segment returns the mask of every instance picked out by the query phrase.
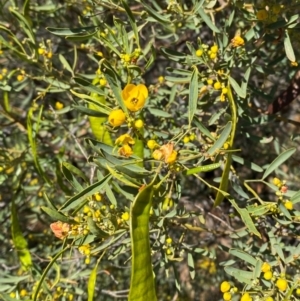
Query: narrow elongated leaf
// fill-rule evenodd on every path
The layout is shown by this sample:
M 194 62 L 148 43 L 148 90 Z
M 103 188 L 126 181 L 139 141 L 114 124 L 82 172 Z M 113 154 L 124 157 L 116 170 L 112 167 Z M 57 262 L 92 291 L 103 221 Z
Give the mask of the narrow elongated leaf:
M 241 98 L 245 98 L 246 96 L 246 92 L 247 90 L 240 87 L 238 83 L 237 83 L 235 79 L 230 76 L 228 77 L 230 84 L 234 90 Z
M 166 14 L 162 14 L 156 11 L 149 6 L 143 1 L 141 1 L 142 4 L 145 9 L 151 17 L 152 17 L 160 23 L 165 24 L 171 24 L 171 21 L 165 17 L 163 16 Z
M 89 179 L 88 178 L 83 172 L 73 165 L 67 162 L 63 162 L 62 165 L 68 169 L 68 170 L 74 174 L 75 174 L 81 177 L 85 182 L 89 183 Z
M 69 71 L 72 75 L 73 77 L 74 75 L 74 73 L 71 67 L 65 57 L 61 54 L 59 54 L 59 59 L 65 69 Z
M 198 70 L 195 66 L 194 68 L 191 79 L 189 90 L 189 101 L 188 112 L 189 126 L 191 126 L 192 121 L 197 108 L 198 92 Z
M 13 242 L 19 258 L 23 270 L 27 271 L 32 266 L 32 262 L 31 255 L 28 249 L 28 245 L 26 240 L 24 237 L 20 228 L 15 202 L 16 201 L 12 200 L 11 209 L 11 230 Z
M 84 199 L 98 192 L 106 186 L 111 178 L 111 175 L 108 175 L 101 180 L 91 185 L 80 192 L 74 196 L 70 198 L 67 202 L 63 204 L 59 210 L 62 211 L 62 210 L 66 211 L 74 208 L 81 204 Z
M 214 206 L 218 206 L 223 200 L 225 196 L 224 192 L 227 193 L 229 178 L 230 169 L 232 160 L 232 154 L 229 152 L 227 156 L 224 169 L 222 175 L 221 181 L 214 204 Z M 228 92 L 227 94 L 231 112 L 231 119 L 232 127 L 229 140 L 228 139 L 229 146 L 229 150 L 232 149 L 234 142 L 236 130 L 237 118 L 237 110 L 235 101 L 233 97 L 231 89 L 229 83 L 227 84 Z
M 125 9 L 126 12 L 128 16 L 130 24 L 132 28 L 134 35 L 136 43 L 137 43 L 138 47 L 140 47 L 139 38 L 138 30 L 137 27 L 135 19 L 126 1 L 122 0 L 122 4 Z
M 292 148 L 283 152 L 275 159 L 274 160 L 268 167 L 265 171 L 263 175 L 262 180 L 264 179 L 280 166 L 282 164 L 287 160 L 295 153 L 296 149 L 297 148 Z
M 96 26 L 88 26 L 90 27 L 72 28 L 59 28 L 47 27 L 46 29 L 53 34 L 61 36 L 65 36 L 82 34 L 86 34 L 90 31 L 88 30 L 95 30 Z
M 250 232 L 256 235 L 260 238 L 261 238 L 261 235 L 256 228 L 250 215 L 246 208 L 239 208 L 234 199 L 228 198 L 228 199 L 230 202 L 240 215 L 243 221 Z
M 218 168 L 221 166 L 221 163 L 214 163 L 212 164 L 211 164 L 200 166 L 193 168 L 190 169 L 186 171 L 186 175 L 190 175 L 202 172 L 208 172 Z
M 224 129 L 217 140 L 214 144 L 207 152 L 209 155 L 213 155 L 215 152 L 216 151 L 221 149 L 226 141 L 227 141 L 232 129 L 232 123 L 230 120 L 226 125 Z
M 103 253 L 99 258 L 90 275 L 88 282 L 88 301 L 93 301 L 94 299 L 95 286 L 96 284 L 97 272 L 98 266 L 102 258 L 105 253 L 104 251 Z
M 127 113 L 127 109 L 123 101 L 121 94 L 121 80 L 119 76 L 114 69 L 109 63 L 108 61 L 104 61 L 102 65 L 101 71 L 102 71 L 112 90 L 117 101 L 119 105 L 125 113 Z
M 284 44 L 285 50 L 287 57 L 290 61 L 295 62 L 296 59 L 295 56 L 292 44 L 291 45 L 291 41 L 287 30 L 285 32 Z
M 55 221 L 59 221 L 70 224 L 75 222 L 68 217 L 57 211 L 52 209 L 53 208 L 44 207 L 46 206 L 41 206 L 41 210 L 45 212 L 48 215 Z
M 140 190 L 135 199 L 131 207 L 130 215 L 130 228 L 132 252 L 132 265 L 130 289 L 128 301 L 141 301 L 148 300 L 155 301 L 157 300 L 155 290 L 153 275 L 149 237 L 149 221 L 150 211 L 154 191 L 153 182 Z
M 244 261 L 245 261 L 254 266 L 256 265 L 256 261 L 258 261 L 253 257 L 247 253 L 237 249 L 232 249 L 228 252 L 234 256 L 239 258 L 243 260 Z
M 200 15 L 203 20 L 212 31 L 217 33 L 221 33 L 221 32 L 213 23 L 210 18 L 205 12 L 203 9 L 204 8 L 199 8 L 199 10 L 198 11 Z

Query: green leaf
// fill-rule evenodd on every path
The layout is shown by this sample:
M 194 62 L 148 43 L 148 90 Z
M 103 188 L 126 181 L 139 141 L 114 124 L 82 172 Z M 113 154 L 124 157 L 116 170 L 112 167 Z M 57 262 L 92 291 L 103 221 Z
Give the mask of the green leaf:
M 43 206 L 41 206 L 41 210 L 45 212 L 48 215 L 55 221 L 59 221 L 70 224 L 75 222 L 73 220 L 57 211 L 47 207 Z
M 285 50 L 287 57 L 291 62 L 295 62 L 296 60 L 292 44 L 291 45 L 291 41 L 287 30 L 285 30 L 284 45 Z
M 264 205 L 252 206 L 248 206 L 247 209 L 249 213 L 253 216 L 261 216 L 266 214 L 270 209 L 270 204 L 266 204 Z
M 139 188 L 139 186 L 128 180 L 123 174 L 116 171 L 107 164 L 106 166 L 112 176 L 118 180 L 126 185 L 130 186 L 131 187 Z
M 254 234 L 260 238 L 261 238 L 261 235 L 256 228 L 251 217 L 248 212 L 247 209 L 243 208 L 239 208 L 234 199 L 228 198 L 228 199 L 230 202 L 240 215 L 243 221 L 250 232 Z
M 74 174 L 78 175 L 80 177 L 87 183 L 89 183 L 89 179 L 88 178 L 83 172 L 73 165 L 67 162 L 63 162 L 62 165 L 68 169 L 68 170 Z
M 193 257 L 191 253 L 188 253 L 187 261 L 188 263 L 189 270 L 191 278 L 192 279 L 196 278 L 195 277 L 195 268 L 194 261 Z
M 131 206 L 130 217 L 130 231 L 131 237 L 132 259 L 132 266 L 130 288 L 128 301 L 141 301 L 148 300 L 155 301 L 157 300 L 155 290 L 151 258 L 151 252 L 149 238 L 149 222 L 150 210 L 152 203 L 153 194 L 154 192 L 153 182 L 140 190 Z
M 27 120 L 27 132 L 28 138 L 32 153 L 34 163 L 36 168 L 38 172 L 47 183 L 50 183 L 50 181 L 46 175 L 40 164 L 38 157 L 37 149 L 36 136 L 38 132 L 39 128 L 39 124 L 42 117 L 43 107 L 42 105 L 39 112 L 39 114 L 38 119 L 36 124 L 35 125 L 35 129 L 32 123 L 33 117 L 33 113 L 34 109 L 32 108 L 31 107 L 28 111 Z
M 122 85 L 121 79 L 117 73 L 116 72 L 114 68 L 110 65 L 108 61 L 104 61 L 102 65 L 101 66 L 101 70 L 103 73 L 110 86 L 119 105 L 126 114 L 128 113 L 127 109 L 123 101 L 121 94 L 121 83 Z
M 97 87 L 87 80 L 80 77 L 74 77 L 73 79 L 76 83 L 85 88 L 88 92 L 95 93 L 98 95 L 105 95 L 103 91 L 98 87 Z M 88 96 L 89 95 L 77 93 L 76 91 L 72 90 L 70 90 L 72 93 L 80 98 L 93 100 L 93 98 Z
M 194 68 L 191 79 L 189 90 L 189 100 L 188 113 L 189 127 L 191 127 L 192 121 L 195 113 L 197 109 L 198 93 L 198 70 L 195 66 Z
M 121 0 L 123 7 L 124 7 L 129 19 L 129 21 L 133 31 L 135 39 L 135 43 L 136 42 L 138 47 L 140 47 L 139 38 L 138 30 L 137 27 L 135 19 L 130 9 L 130 8 L 127 3 L 123 0 Z
M 112 139 L 110 134 L 107 128 L 103 123 L 107 122 L 108 117 L 107 116 L 97 117 L 92 117 L 90 116 L 89 118 L 92 131 L 95 137 L 100 141 L 108 145 L 113 145 Z M 105 97 L 101 95 L 101 96 L 94 93 L 91 94 L 91 95 L 97 104 L 106 105 L 106 102 Z M 97 105 L 93 103 L 89 103 L 89 108 L 100 113 L 101 113 L 102 109 Z
M 245 271 L 229 266 L 228 266 L 224 268 L 225 272 L 230 275 L 234 277 L 234 278 L 240 282 L 250 285 L 252 285 L 252 279 L 253 273 L 249 271 Z
M 67 69 L 72 75 L 73 77 L 74 75 L 74 73 L 71 67 L 65 58 L 62 54 L 59 54 L 59 59 L 65 69 Z
M 252 162 L 245 160 L 245 159 L 235 155 L 232 155 L 232 157 L 233 161 L 238 162 L 236 163 L 242 164 L 242 165 L 251 169 L 258 172 L 262 172 L 263 170 L 260 166 Z
M 175 50 L 162 47 L 163 48 L 160 48 L 161 53 L 167 58 L 167 59 L 172 60 L 176 62 L 180 62 L 182 63 L 186 61 L 186 54 L 184 53 L 179 52 Z M 169 79 L 171 77 L 166 77 L 166 79 Z
M 227 141 L 229 136 L 231 132 L 232 127 L 232 123 L 230 120 L 226 125 L 224 129 L 217 140 L 214 144 L 207 152 L 210 155 L 212 155 L 217 151 L 223 148 L 224 143 Z
M 196 118 L 194 118 L 193 121 L 202 134 L 204 135 L 213 141 L 215 141 L 216 140 L 214 136 L 212 136 L 212 134 L 210 132 L 204 125 L 201 121 Z
M 60 36 L 67 36 L 81 34 L 85 34 L 89 33 L 89 30 L 96 30 L 94 29 L 98 27 L 96 26 L 87 26 L 89 27 L 71 28 L 61 28 L 47 27 L 46 29 L 53 34 Z
M 19 220 L 18 218 L 17 211 L 14 199 L 13 199 L 11 203 L 11 230 L 13 243 L 18 255 L 23 270 L 26 271 L 31 268 L 32 264 L 32 261 L 30 253 L 28 249 L 28 245 L 26 240 L 23 235 L 19 224 Z
M 253 266 L 255 266 L 257 261 L 256 259 L 247 253 L 237 249 L 230 249 L 229 253 L 236 257 L 240 258 L 241 259 L 246 262 L 247 262 Z
M 197 167 L 193 168 L 190 169 L 185 172 L 186 175 L 191 175 L 197 173 L 204 172 L 208 172 L 218 168 L 221 166 L 221 163 L 212 163 L 214 164 L 210 164 Z
M 96 284 L 97 272 L 98 266 L 101 260 L 105 253 L 106 252 L 103 252 L 97 261 L 97 262 L 92 271 L 89 278 L 88 283 L 88 289 L 87 287 L 88 293 L 88 301 L 93 301 L 94 299 L 95 286 Z M 99 287 L 98 288 L 99 290 Z
M 141 1 L 141 2 L 148 14 L 160 23 L 165 24 L 171 24 L 171 21 L 163 16 L 167 14 L 163 14 L 159 13 L 146 4 L 144 1 Z
M 268 167 L 265 171 L 263 175 L 262 180 L 264 179 L 280 166 L 282 164 L 287 160 L 295 153 L 296 149 L 297 148 L 291 148 L 283 152 L 275 159 L 274 160 Z
M 221 33 L 221 32 L 212 22 L 210 18 L 205 12 L 203 9 L 204 8 L 199 8 L 199 11 L 198 9 L 199 14 L 203 20 L 212 31 L 217 33 Z
M 59 210 L 62 211 L 62 210 L 67 211 L 76 207 L 81 204 L 82 204 L 83 200 L 96 193 L 97 193 L 106 186 L 111 178 L 111 175 L 108 175 L 101 180 L 91 185 L 72 197 L 66 202 L 61 206 Z
M 228 77 L 230 84 L 235 91 L 241 98 L 245 98 L 246 96 L 246 94 L 247 90 L 240 87 L 238 83 L 235 80 L 235 79 L 230 76 L 228 76 Z
M 159 109 L 149 107 L 147 108 L 152 115 L 159 117 L 168 118 L 172 118 L 172 115 L 170 113 L 163 111 Z
M 17 18 L 20 23 L 21 26 L 27 35 L 29 39 L 34 46 L 35 42 L 35 38 L 34 34 L 32 30 L 32 26 L 31 26 L 26 18 L 21 14 L 17 11 L 13 9 L 10 9 L 10 12 Z

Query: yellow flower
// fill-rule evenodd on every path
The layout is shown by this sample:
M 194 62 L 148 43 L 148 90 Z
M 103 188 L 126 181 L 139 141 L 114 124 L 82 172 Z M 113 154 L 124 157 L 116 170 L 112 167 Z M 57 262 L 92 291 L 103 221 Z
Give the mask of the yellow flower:
M 126 54 L 123 56 L 124 61 L 128 63 L 129 61 L 130 63 L 130 58 L 131 60 L 130 55 Z
M 137 86 L 133 84 L 127 84 L 123 90 L 122 92 L 122 96 L 125 106 L 131 111 L 135 112 L 139 110 L 144 107 L 146 100 L 148 96 L 148 90 L 146 86 L 142 84 L 137 85 Z
M 267 301 L 274 301 L 274 298 L 270 296 L 269 296 L 264 300 Z
M 167 245 L 168 244 L 171 244 L 172 242 L 172 238 L 168 237 L 166 240 Z
M 264 262 L 261 268 L 261 271 L 265 273 L 266 272 L 271 271 L 271 265 L 269 263 L 265 262 Z
M 293 203 L 292 202 L 288 200 L 288 201 L 285 202 L 284 205 L 287 210 L 292 210 L 293 208 Z
M 160 150 L 155 150 L 152 155 L 152 157 L 156 160 L 161 160 L 163 157 L 163 152 Z
M 20 292 L 20 296 L 23 297 L 25 297 L 27 295 L 27 291 L 24 289 L 23 288 Z
M 55 103 L 55 108 L 56 110 L 60 110 L 64 107 L 63 103 L 62 103 L 58 101 Z
M 157 142 L 155 140 L 151 139 L 152 140 L 148 140 L 147 145 L 147 147 L 151 150 L 152 150 L 158 147 L 159 146 Z
M 130 216 L 128 212 L 124 212 L 126 213 L 123 213 L 121 217 L 123 221 L 128 221 L 130 217 Z
M 228 93 L 228 89 L 225 87 L 223 88 L 222 89 L 222 94 L 227 94 Z
M 216 58 L 217 56 L 217 54 L 213 52 L 210 54 L 210 59 L 212 59 L 212 60 Z
M 90 245 L 86 244 L 88 245 L 83 245 L 78 248 L 79 252 L 82 254 L 86 255 L 90 255 Z
M 223 294 L 223 299 L 226 301 L 230 301 L 232 297 L 231 294 L 232 293 L 227 292 Z
M 177 157 L 177 151 L 173 150 L 169 157 L 167 157 L 165 158 L 165 162 L 169 164 L 172 164 L 176 161 Z
M 135 142 L 133 138 L 128 134 L 124 134 L 120 136 L 116 139 L 115 144 L 119 145 L 132 144 L 132 146 Z
M 273 180 L 273 184 L 277 186 L 277 187 L 281 187 L 283 183 L 282 184 L 281 180 L 275 177 Z
M 216 90 L 220 90 L 221 88 L 221 83 L 218 81 L 214 83 L 214 89 Z
M 264 9 L 257 11 L 256 16 L 258 20 L 262 21 L 267 19 L 268 17 L 268 12 Z
M 144 127 L 144 123 L 143 120 L 139 119 L 137 121 L 136 119 L 134 126 L 136 127 L 134 128 L 140 129 Z
M 252 297 L 248 294 L 250 293 L 247 293 L 243 294 L 240 300 L 241 301 L 252 301 Z
M 212 85 L 213 84 L 213 80 L 211 79 L 207 79 L 207 83 L 208 85 Z
M 118 153 L 122 156 L 128 157 L 132 155 L 133 153 L 132 149 L 131 148 L 128 144 L 126 144 L 122 146 L 118 151 Z
M 183 140 L 183 143 L 186 144 L 190 141 L 190 137 L 189 136 L 185 136 Z
M 107 83 L 106 79 L 100 79 L 99 84 L 100 82 L 100 86 L 103 86 L 101 87 L 106 86 Z
M 120 109 L 116 110 L 113 110 L 109 115 L 108 120 L 110 124 L 114 127 L 116 127 L 122 125 L 125 121 L 126 117 L 124 112 Z
M 158 79 L 158 81 L 161 85 L 165 80 L 165 78 L 163 76 L 159 76 Z
M 224 281 L 221 283 L 220 290 L 223 294 L 224 293 L 229 291 L 231 286 L 229 282 L 228 281 Z
M 43 48 L 38 48 L 38 54 L 43 55 L 45 53 L 45 49 Z
M 218 46 L 217 45 L 213 45 L 210 49 L 212 53 L 217 53 L 218 51 Z
M 272 279 L 273 275 L 274 274 L 270 271 L 266 271 L 268 272 L 265 272 L 263 278 L 264 276 L 264 279 L 268 281 Z
M 232 46 L 234 47 L 238 47 L 243 46 L 245 42 L 244 43 L 244 39 L 240 36 L 238 35 L 234 37 L 231 41 Z
M 199 57 L 201 57 L 203 53 L 203 49 L 198 49 L 196 52 L 196 56 Z
M 287 288 L 287 283 L 286 279 L 280 278 L 278 278 L 277 282 L 276 280 L 276 285 L 280 291 L 285 291 Z
M 20 74 L 17 76 L 17 80 L 19 81 L 23 81 L 24 77 L 24 75 Z

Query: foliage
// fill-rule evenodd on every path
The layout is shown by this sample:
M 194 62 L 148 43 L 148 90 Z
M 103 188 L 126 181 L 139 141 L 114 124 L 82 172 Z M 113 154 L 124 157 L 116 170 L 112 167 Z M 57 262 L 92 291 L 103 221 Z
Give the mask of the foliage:
M 300 245 L 297 241 L 300 212 L 298 204 L 300 200 L 298 158 L 297 103 L 290 109 L 289 116 L 281 112 L 283 105 L 276 100 L 280 92 L 286 88 L 297 71 L 299 15 L 299 1 L 254 1 L 247 3 L 236 0 L 144 1 L 109 0 L 25 1 L 1 0 L 0 27 L 1 154 L 0 159 L 1 211 L 0 216 L 2 232 L 0 296 L 3 300 L 176 300 L 300 300 L 299 269 Z

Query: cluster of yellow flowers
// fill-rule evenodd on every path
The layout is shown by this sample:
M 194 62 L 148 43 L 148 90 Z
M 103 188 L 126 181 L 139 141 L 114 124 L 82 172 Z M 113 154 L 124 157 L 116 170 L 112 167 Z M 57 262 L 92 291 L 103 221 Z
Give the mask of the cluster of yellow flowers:
M 240 301 L 247 301 L 258 300 L 269 301 L 274 301 L 273 295 L 278 292 L 283 293 L 288 290 L 288 283 L 286 279 L 284 274 L 273 273 L 271 265 L 267 262 L 264 262 L 261 268 L 263 275 L 264 280 L 269 281 L 273 283 L 274 290 L 268 290 L 264 295 L 264 297 L 258 296 L 258 293 L 254 291 L 252 292 L 245 292 L 241 294 Z M 223 281 L 220 286 L 220 290 L 223 294 L 223 299 L 226 301 L 231 301 L 233 294 L 238 292 L 238 289 L 236 287 L 232 287 L 230 282 L 226 281 Z M 296 295 L 300 294 L 300 289 L 296 290 Z
M 293 202 L 288 199 L 286 199 L 282 196 L 287 192 L 288 188 L 286 184 L 286 181 L 282 181 L 279 179 L 275 177 L 273 180 L 273 184 L 277 186 L 278 188 L 278 192 L 277 190 L 276 194 L 278 198 L 279 202 L 282 202 L 287 210 L 293 210 Z
M 44 43 L 40 43 L 38 50 L 37 49 L 38 54 L 42 56 L 47 59 L 51 59 L 53 55 L 52 48 L 52 44 L 51 40 L 47 40 L 46 42 L 46 46 Z
M 205 44 L 202 44 L 200 48 L 196 50 L 195 54 L 196 54 L 197 57 L 202 57 L 204 55 L 211 60 L 215 60 L 216 59 L 218 54 L 219 48 L 216 44 L 212 45 L 209 49 L 209 46 Z

